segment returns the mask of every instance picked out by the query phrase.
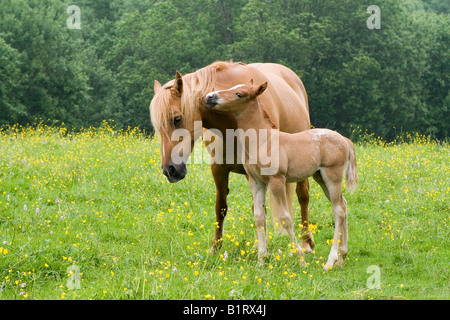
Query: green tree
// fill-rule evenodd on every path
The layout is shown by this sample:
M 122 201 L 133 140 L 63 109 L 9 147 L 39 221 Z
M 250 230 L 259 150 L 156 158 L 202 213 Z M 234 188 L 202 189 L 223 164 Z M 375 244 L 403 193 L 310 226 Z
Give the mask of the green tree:
M 318 127 L 329 127 L 349 136 L 354 126 L 359 126 L 389 139 L 405 131 L 416 131 L 441 138 L 449 135 L 450 90 L 449 49 L 450 40 L 449 5 L 443 0 L 378 0 L 376 4 L 381 10 L 381 29 L 367 29 L 366 22 L 369 16 L 367 9 L 372 1 L 264 0 L 104 0 L 81 0 L 76 3 L 81 8 L 81 30 L 71 30 L 66 27 L 67 7 L 73 3 L 66 0 L 1 0 L 0 23 L 0 124 L 33 122 L 35 117 L 62 121 L 74 126 L 99 125 L 103 119 L 114 119 L 118 127 L 137 126 L 151 131 L 148 106 L 153 94 L 153 81 L 157 79 L 162 82 L 172 79 L 176 70 L 187 73 L 218 60 L 231 60 L 247 62 L 276 62 L 290 67 L 302 78 L 308 92 L 312 124 Z
M 209 20 L 208 12 L 200 10 L 199 3 L 195 2 L 190 5 L 199 10 L 185 14 L 173 1 L 155 2 L 146 12 L 134 11 L 125 13 L 116 25 L 117 36 L 108 56 L 108 62 L 121 85 L 120 96 L 123 107 L 114 111 L 121 124 L 150 129 L 148 108 L 153 92 L 153 85 L 155 78 L 163 82 L 172 79 L 177 69 L 184 73 L 190 72 L 216 60 L 216 53 L 220 48 L 216 37 L 203 27 L 197 27 L 198 25 L 209 26 Z
M 2 6 L 0 21 L 0 29 L 3 33 L 5 42 L 20 53 L 21 63 L 21 83 L 18 89 L 21 99 L 20 104 L 26 108 L 27 121 L 33 121 L 35 117 L 57 119 L 75 124 L 81 124 L 85 118 L 85 103 L 87 84 L 87 78 L 82 69 L 82 57 L 79 57 L 79 36 L 70 32 L 78 32 L 74 30 L 69 30 L 65 25 L 67 16 L 65 9 L 61 2 L 49 0 L 41 1 L 31 0 L 33 1 L 6 1 Z
M 21 98 L 16 89 L 20 87 L 21 82 L 20 71 L 20 60 L 21 62 L 20 54 L 6 43 L 0 35 L 0 111 L 0 126 L 11 122 L 16 123 L 27 117 L 26 109 L 21 102 Z

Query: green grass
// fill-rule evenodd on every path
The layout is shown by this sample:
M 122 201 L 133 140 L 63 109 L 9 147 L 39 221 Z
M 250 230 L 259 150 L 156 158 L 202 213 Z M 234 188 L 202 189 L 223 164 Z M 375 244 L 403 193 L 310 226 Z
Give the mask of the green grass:
M 88 129 L 72 134 L 60 129 L 38 125 L 31 128 L 13 127 L 0 132 L 0 299 L 373 299 L 450 299 L 450 272 L 449 147 L 418 136 L 389 145 L 374 139 L 356 146 L 360 186 L 353 194 L 345 193 L 349 208 L 349 254 L 343 267 L 326 272 L 321 269 L 328 256 L 333 230 L 331 207 L 317 184 L 311 179 L 310 220 L 316 243 L 315 252 L 306 256 L 309 267 L 301 268 L 295 255 L 291 257 L 288 237 L 275 235 L 269 215 L 268 220 L 270 254 L 265 265 L 258 265 L 250 191 L 244 176 L 232 174 L 230 179 L 229 212 L 225 222 L 224 246 L 217 255 L 208 254 L 215 225 L 215 187 L 208 165 L 189 165 L 186 179 L 176 184 L 168 184 L 160 169 L 159 141 L 146 138 L 136 131 L 117 132 L 106 125 L 99 129 Z M 380 269 L 380 288 L 369 289 L 367 281 L 373 274 L 366 272 L 373 264 Z M 79 288 L 69 286 L 78 275 L 68 273 L 74 264 L 80 273 Z M 296 226 L 299 222 L 300 210 L 296 202 Z

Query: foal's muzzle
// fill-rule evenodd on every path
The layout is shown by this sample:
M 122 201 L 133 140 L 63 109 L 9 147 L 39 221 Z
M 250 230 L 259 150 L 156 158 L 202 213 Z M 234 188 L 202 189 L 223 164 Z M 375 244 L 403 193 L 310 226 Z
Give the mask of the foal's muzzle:
M 206 97 L 205 101 L 207 106 L 211 108 L 218 104 L 218 98 L 219 98 L 217 94 L 215 93 L 209 93 Z
M 183 179 L 185 176 L 187 172 L 185 163 L 177 164 L 172 163 L 174 162 L 169 162 L 165 168 L 163 168 L 163 173 L 167 178 L 168 181 L 172 183 L 177 182 Z

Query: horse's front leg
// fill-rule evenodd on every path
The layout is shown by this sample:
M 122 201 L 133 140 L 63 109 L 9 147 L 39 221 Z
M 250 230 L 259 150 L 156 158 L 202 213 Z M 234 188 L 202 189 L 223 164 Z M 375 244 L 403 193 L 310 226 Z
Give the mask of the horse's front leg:
M 215 183 L 216 189 L 216 202 L 215 206 L 216 220 L 216 226 L 213 240 L 212 241 L 212 246 L 210 252 L 215 253 L 221 248 L 223 235 L 223 225 L 225 217 L 227 213 L 227 196 L 229 192 L 228 185 L 229 179 L 229 175 L 230 171 L 224 165 L 218 164 L 212 164 L 211 169 Z

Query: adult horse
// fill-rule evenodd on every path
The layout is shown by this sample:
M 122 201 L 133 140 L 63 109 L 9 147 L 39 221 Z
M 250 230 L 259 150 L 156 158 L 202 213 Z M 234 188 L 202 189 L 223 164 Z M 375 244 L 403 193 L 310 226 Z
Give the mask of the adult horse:
M 216 202 L 215 209 L 217 226 L 212 243 L 212 252 L 216 251 L 220 247 L 223 234 L 223 223 L 228 209 L 227 202 L 229 176 L 230 172 L 245 174 L 242 163 L 238 161 L 228 161 L 225 147 L 227 143 L 226 129 L 237 129 L 236 119 L 230 114 L 217 113 L 207 108 L 205 104 L 205 96 L 211 91 L 227 89 L 241 83 L 247 83 L 251 78 L 257 83 L 263 83 L 267 81 L 269 85 L 266 93 L 258 98 L 264 107 L 265 117 L 272 127 L 288 133 L 300 132 L 310 128 L 309 108 L 306 91 L 300 78 L 290 69 L 282 65 L 270 63 L 257 63 L 249 64 L 229 62 L 217 62 L 182 77 L 177 70 L 175 79 L 162 85 L 155 79 L 154 90 L 155 94 L 150 104 L 150 112 L 152 124 L 161 139 L 162 169 L 169 182 L 176 182 L 184 178 L 187 171 L 185 163 L 194 145 L 196 139 L 202 134 L 195 129 L 195 121 L 201 121 L 204 129 L 214 129 L 222 134 L 214 137 L 221 140 L 223 161 L 217 161 L 210 164 L 216 188 Z M 309 184 L 308 179 L 297 183 L 296 191 L 301 208 L 302 224 L 302 247 L 305 252 L 311 252 L 314 247 L 314 241 L 309 228 L 308 210 L 309 196 Z M 172 151 L 187 143 L 187 147 L 182 149 L 183 161 L 174 161 Z M 190 140 L 183 139 L 179 142 L 179 136 L 174 135 L 176 129 L 182 129 L 189 134 Z M 278 222 L 276 207 L 271 205 L 275 202 L 270 200 L 272 214 L 274 221 Z M 291 199 L 290 188 L 286 188 L 288 199 Z M 274 223 L 279 225 L 279 230 L 283 229 L 280 223 Z M 204 144 L 209 145 L 213 139 Z

